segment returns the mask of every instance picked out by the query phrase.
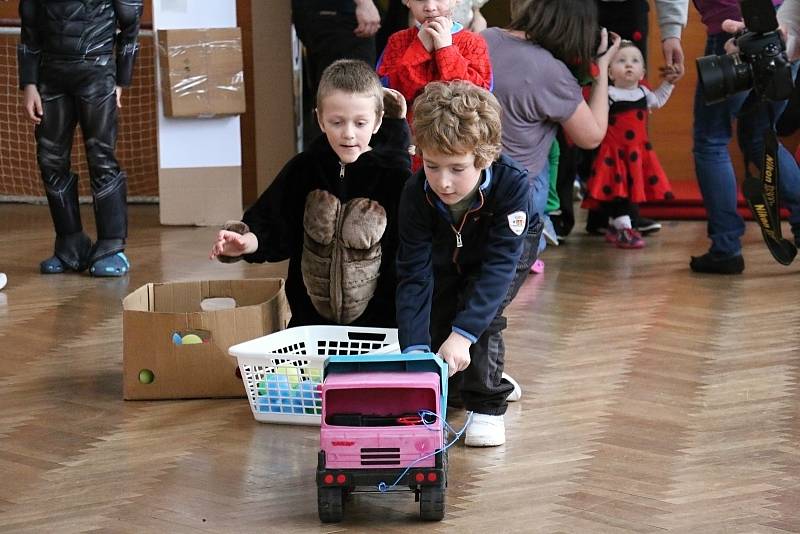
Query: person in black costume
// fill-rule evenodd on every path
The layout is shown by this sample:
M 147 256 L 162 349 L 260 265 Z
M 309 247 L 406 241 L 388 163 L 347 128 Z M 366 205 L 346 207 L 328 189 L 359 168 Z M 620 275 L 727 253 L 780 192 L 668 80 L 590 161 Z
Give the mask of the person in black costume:
M 54 255 L 40 263 L 41 273 L 48 274 L 89 269 L 93 276 L 122 276 L 129 271 L 129 263 L 123 252 L 127 235 L 127 180 L 115 157 L 117 114 L 123 87 L 130 86 L 133 67 L 138 48 L 137 39 L 144 0 L 20 0 L 21 41 L 18 47 L 19 86 L 24 92 L 25 115 L 36 124 L 37 157 L 56 233 Z M 87 156 L 98 238 L 94 244 L 83 230 L 78 203 L 78 176 L 70 171 L 70 156 L 76 124 L 81 126 Z

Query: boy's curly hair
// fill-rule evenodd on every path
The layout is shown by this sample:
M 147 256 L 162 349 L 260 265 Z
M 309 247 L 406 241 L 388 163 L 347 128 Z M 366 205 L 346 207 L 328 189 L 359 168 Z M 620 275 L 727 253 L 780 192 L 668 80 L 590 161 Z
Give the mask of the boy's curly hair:
M 383 95 L 383 89 L 380 81 L 374 69 L 361 60 L 347 59 L 341 59 L 330 64 L 322 73 L 316 96 L 316 107 L 321 110 L 323 99 L 335 91 L 351 94 L 365 95 L 374 98 L 376 107 L 376 116 L 380 117 L 384 110 Z
M 472 151 L 475 156 L 475 165 L 478 169 L 487 167 L 500 156 L 501 148 L 501 108 L 499 102 L 490 92 L 471 83 L 463 81 L 435 82 L 427 84 L 423 93 L 415 99 L 413 121 L 416 146 L 423 152 L 427 149 L 434 150 L 447 155 L 463 154 Z

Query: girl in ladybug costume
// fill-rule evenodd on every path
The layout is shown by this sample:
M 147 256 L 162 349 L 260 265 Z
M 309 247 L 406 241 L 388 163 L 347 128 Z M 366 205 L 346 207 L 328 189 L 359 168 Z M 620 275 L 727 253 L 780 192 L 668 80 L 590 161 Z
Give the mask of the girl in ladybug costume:
M 643 248 L 644 242 L 639 232 L 632 228 L 631 217 L 631 204 L 673 198 L 671 187 L 648 138 L 647 129 L 647 118 L 650 110 L 664 105 L 671 95 L 675 82 L 681 75 L 674 69 L 667 67 L 661 68 L 665 81 L 653 92 L 640 84 L 645 74 L 643 55 L 631 41 L 623 41 L 609 66 L 609 77 L 613 84 L 609 89 L 610 108 L 607 133 L 597 153 L 587 185 L 587 196 L 582 206 L 586 208 L 603 207 L 609 215 L 609 228 L 605 239 L 620 248 Z

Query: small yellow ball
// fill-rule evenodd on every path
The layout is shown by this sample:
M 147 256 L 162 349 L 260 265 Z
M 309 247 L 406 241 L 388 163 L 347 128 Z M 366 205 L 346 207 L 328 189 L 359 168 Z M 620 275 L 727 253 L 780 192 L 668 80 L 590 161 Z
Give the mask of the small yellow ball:
M 181 344 L 185 345 L 190 344 L 202 344 L 202 340 L 198 335 L 194 334 L 188 334 L 184 336 L 183 336 Z

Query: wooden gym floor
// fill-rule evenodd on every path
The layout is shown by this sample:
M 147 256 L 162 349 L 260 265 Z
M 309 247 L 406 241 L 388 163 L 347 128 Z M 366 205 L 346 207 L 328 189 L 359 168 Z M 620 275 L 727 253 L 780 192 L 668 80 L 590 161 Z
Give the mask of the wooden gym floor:
M 524 386 L 524 397 L 507 410 L 507 445 L 489 449 L 466 449 L 460 442 L 451 449 L 446 518 L 441 524 L 420 523 L 412 495 L 358 495 L 351 501 L 340 525 L 321 525 L 317 519 L 314 476 L 318 429 L 256 423 L 243 399 L 141 402 L 121 401 L 121 298 L 146 282 L 281 275 L 286 265 L 223 265 L 206 260 L 214 229 L 159 226 L 156 206 L 132 206 L 129 253 L 134 269 L 127 279 L 94 279 L 84 275 L 40 276 L 36 266 L 52 249 L 52 229 L 45 206 L 4 205 L 0 208 L 0 270 L 9 274 L 9 285 L 0 295 L 0 532 L 368 532 L 380 528 L 382 532 L 800 532 L 800 263 L 786 268 L 772 261 L 751 223 L 745 239 L 746 272 L 738 277 L 699 276 L 688 272 L 688 258 L 707 249 L 703 222 L 669 222 L 639 251 L 618 250 L 578 228 L 566 245 L 545 252 L 546 273 L 530 277 L 509 311 L 507 370 Z M 465 414 L 450 413 L 451 424 L 460 428 Z

